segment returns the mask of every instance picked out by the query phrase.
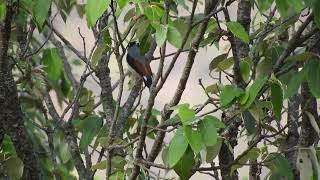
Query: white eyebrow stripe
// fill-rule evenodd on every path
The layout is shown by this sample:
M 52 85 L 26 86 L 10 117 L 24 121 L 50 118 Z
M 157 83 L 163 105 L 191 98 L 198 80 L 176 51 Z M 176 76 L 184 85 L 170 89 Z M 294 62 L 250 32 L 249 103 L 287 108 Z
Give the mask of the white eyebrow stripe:
M 145 76 L 143 76 L 143 78 L 146 82 L 147 81 L 147 77 Z

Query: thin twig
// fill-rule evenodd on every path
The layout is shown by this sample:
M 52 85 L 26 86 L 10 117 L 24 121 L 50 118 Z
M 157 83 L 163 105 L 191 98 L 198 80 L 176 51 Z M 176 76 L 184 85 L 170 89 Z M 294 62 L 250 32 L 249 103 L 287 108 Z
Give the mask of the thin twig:
M 46 44 L 49 40 L 51 36 L 53 33 L 53 27 L 52 23 L 56 16 L 57 16 L 58 12 L 54 15 L 54 16 L 50 22 L 51 27 L 50 32 L 48 36 L 45 40 L 40 46 L 38 49 L 31 53 L 24 56 L 25 59 L 26 57 L 26 59 L 33 56 L 41 51 Z

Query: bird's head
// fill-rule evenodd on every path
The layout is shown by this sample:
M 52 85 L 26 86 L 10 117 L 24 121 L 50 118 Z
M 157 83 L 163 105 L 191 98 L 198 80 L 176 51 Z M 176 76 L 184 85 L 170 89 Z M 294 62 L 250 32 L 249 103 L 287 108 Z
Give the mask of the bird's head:
M 133 42 L 129 42 L 128 47 L 129 48 L 134 46 L 138 46 L 139 48 L 139 43 L 135 42 L 137 41 L 131 41 Z
M 140 57 L 140 50 L 139 43 L 138 43 L 135 41 L 131 42 L 128 44 L 128 53 L 131 57 L 136 58 Z

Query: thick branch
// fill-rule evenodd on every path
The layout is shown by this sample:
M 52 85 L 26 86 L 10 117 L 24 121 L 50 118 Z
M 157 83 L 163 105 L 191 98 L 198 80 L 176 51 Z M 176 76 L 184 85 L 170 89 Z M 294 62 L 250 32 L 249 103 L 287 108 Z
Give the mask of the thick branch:
M 6 14 L 4 20 L 0 25 L 0 111 L 1 129 L 6 134 L 10 136 L 13 143 L 18 156 L 23 162 L 24 166 L 23 175 L 23 179 L 40 179 L 41 177 L 40 167 L 36 156 L 33 151 L 33 147 L 32 142 L 28 136 L 24 124 L 22 111 L 20 107 L 20 102 L 18 98 L 18 94 L 16 85 L 14 81 L 8 59 L 7 52 L 8 50 L 11 31 L 11 25 L 13 17 L 15 7 L 7 1 Z
M 301 36 L 303 32 L 306 28 L 309 23 L 313 20 L 313 14 L 311 13 L 308 17 L 289 41 L 287 46 L 283 52 L 278 59 L 276 63 L 273 68 L 274 72 L 278 72 L 280 69 L 285 59 L 294 51 L 297 46 Z
M 108 67 L 107 66 L 107 62 L 109 59 L 109 55 L 108 57 L 107 53 L 103 53 L 103 55 L 97 67 L 96 68 L 96 74 L 100 82 L 101 90 L 101 100 L 103 107 L 103 108 L 107 122 L 111 122 L 114 115 L 114 110 L 113 99 L 111 82 L 110 75 L 110 71 Z
M 124 132 L 124 130 L 127 120 L 131 114 L 132 112 L 132 108 L 136 99 L 139 95 L 139 93 L 142 87 L 142 82 L 141 80 L 137 80 L 128 97 L 126 102 L 125 103 L 122 107 L 122 111 L 119 117 L 119 121 L 118 119 L 116 130 L 117 128 L 116 135 L 116 136 L 121 138 Z
M 65 123 L 65 121 L 61 121 L 59 115 L 56 110 L 49 94 L 47 94 L 44 99 L 49 113 L 53 120 L 56 126 L 62 129 L 66 137 L 66 141 L 68 142 L 70 152 L 73 159 L 75 163 L 75 166 L 79 175 L 80 180 L 81 179 L 87 179 L 89 178 L 89 174 L 86 169 L 83 161 L 80 154 L 78 145 L 76 135 L 71 124 L 72 123 Z
M 302 121 L 300 135 L 299 141 L 299 145 L 303 147 L 307 147 L 313 144 L 315 140 L 316 134 L 316 133 L 311 124 L 309 118 L 306 114 L 306 111 L 312 114 L 318 122 L 317 104 L 317 100 L 316 99 L 311 93 L 307 82 L 302 83 L 301 92 L 301 97 L 302 99 L 301 104 L 301 108 L 306 110 L 303 112 Z M 320 48 L 319 38 L 320 40 L 320 33 L 318 33 L 313 36 L 312 37 L 308 43 L 308 47 L 310 51 L 314 53 L 319 55 L 320 53 L 319 46 Z
M 299 100 L 299 96 L 297 95 L 292 96 L 294 97 L 289 98 L 288 105 L 288 114 L 287 123 L 290 124 L 288 128 L 288 133 L 286 139 L 286 148 L 284 149 L 291 149 L 295 147 L 298 143 L 299 137 L 298 127 L 299 115 L 299 109 L 300 105 Z M 287 157 L 290 164 L 294 171 L 294 174 L 297 179 L 299 176 L 299 174 L 296 167 L 297 153 L 294 151 L 290 151 L 284 154 Z

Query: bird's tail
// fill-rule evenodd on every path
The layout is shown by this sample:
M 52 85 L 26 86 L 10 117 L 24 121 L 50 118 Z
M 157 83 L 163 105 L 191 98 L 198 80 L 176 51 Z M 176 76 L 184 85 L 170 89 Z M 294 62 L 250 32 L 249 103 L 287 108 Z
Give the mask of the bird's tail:
M 143 79 L 146 86 L 150 89 L 152 82 L 152 75 L 148 75 L 150 76 L 143 76 Z

